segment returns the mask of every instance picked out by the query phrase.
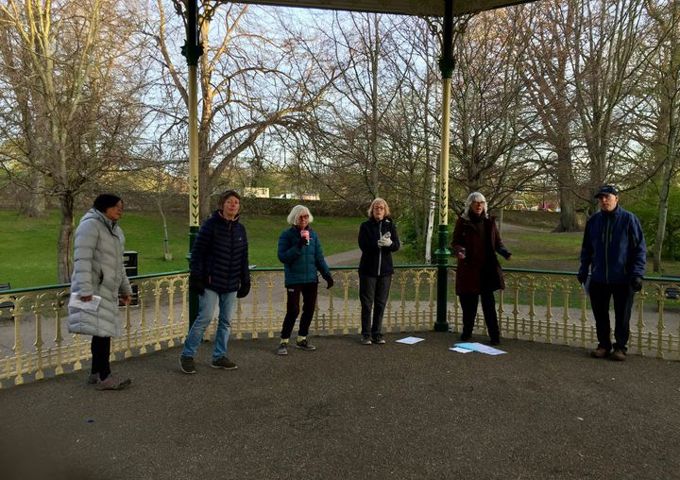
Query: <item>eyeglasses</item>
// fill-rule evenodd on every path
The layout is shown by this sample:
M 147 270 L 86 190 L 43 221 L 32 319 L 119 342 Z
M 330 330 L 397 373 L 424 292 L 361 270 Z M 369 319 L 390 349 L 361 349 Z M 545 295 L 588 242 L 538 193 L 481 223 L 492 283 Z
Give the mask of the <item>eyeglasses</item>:
M 309 215 L 300 215 L 299 218 L 302 219 L 309 218 Z

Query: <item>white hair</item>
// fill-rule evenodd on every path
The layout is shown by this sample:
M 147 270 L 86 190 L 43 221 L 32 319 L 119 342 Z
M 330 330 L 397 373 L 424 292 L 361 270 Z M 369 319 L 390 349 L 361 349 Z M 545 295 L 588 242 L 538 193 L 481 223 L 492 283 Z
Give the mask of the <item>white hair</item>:
M 481 215 L 482 218 L 488 218 L 488 213 L 487 208 L 486 199 L 482 193 L 478 192 L 471 192 L 468 196 L 465 202 L 464 210 L 462 216 L 465 219 L 469 220 L 470 205 L 474 202 L 484 202 L 484 207 L 483 211 Z
M 313 217 L 311 213 L 308 208 L 303 205 L 295 205 L 292 209 L 287 218 L 288 224 L 293 225 L 297 225 L 299 221 L 300 216 L 305 214 L 309 216 L 308 222 L 311 224 L 313 221 Z

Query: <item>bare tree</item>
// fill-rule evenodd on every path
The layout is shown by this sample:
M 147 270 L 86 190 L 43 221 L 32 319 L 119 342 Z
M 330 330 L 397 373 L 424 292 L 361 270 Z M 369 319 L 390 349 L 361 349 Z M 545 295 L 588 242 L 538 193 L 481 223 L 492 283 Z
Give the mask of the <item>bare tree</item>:
M 531 127 L 534 133 L 535 147 L 543 169 L 554 182 L 559 193 L 560 205 L 560 221 L 555 231 L 574 231 L 578 229 L 576 218 L 575 193 L 578 189 L 573 168 L 572 150 L 574 146 L 572 130 L 574 126 L 575 113 L 572 107 L 574 91 L 571 80 L 570 57 L 567 42 L 572 33 L 576 11 L 574 2 L 545 1 L 535 4 L 524 10 L 517 10 L 524 28 L 518 29 L 526 46 L 524 62 L 519 69 L 525 84 L 525 97 L 532 110 L 536 113 L 537 123 Z
M 478 15 L 468 25 L 465 34 L 455 48 L 457 64 L 453 74 L 452 97 L 452 176 L 457 183 L 464 185 L 467 192 L 480 190 L 487 193 L 491 206 L 504 204 L 514 192 L 521 190 L 535 174 L 536 167 L 532 152 L 529 148 L 529 134 L 527 113 L 521 101 L 524 83 L 518 72 L 521 50 L 515 42 L 514 26 L 502 10 Z
M 643 89 L 642 104 L 638 111 L 648 122 L 640 121 L 651 134 L 647 143 L 651 149 L 658 172 L 654 179 L 658 187 L 658 208 L 655 239 L 653 249 L 653 271 L 659 273 L 662 269 L 662 254 L 666 230 L 669 206 L 669 199 L 671 186 L 680 169 L 680 1 L 663 2 L 645 1 L 645 8 L 652 21 L 652 35 L 650 48 L 655 52 L 648 59 L 646 73 L 649 80 L 649 89 Z
M 135 138 L 134 131 L 141 121 L 140 106 L 137 101 L 144 80 L 134 59 L 138 56 L 140 46 L 134 38 L 136 12 L 114 0 L 59 1 L 9 0 L 0 7 L 0 29 L 2 36 L 3 82 L 8 88 L 3 90 L 3 134 L 11 148 L 3 149 L 4 160 L 12 160 L 24 166 L 32 175 L 45 177 L 43 189 L 58 199 L 61 212 L 60 232 L 57 244 L 58 282 L 69 282 L 71 269 L 70 253 L 74 221 L 74 204 L 80 193 L 104 172 L 115 169 L 128 159 Z
M 249 7 L 210 0 L 203 0 L 200 4 L 199 18 L 200 38 L 204 52 L 199 61 L 200 108 L 199 115 L 199 175 L 200 215 L 205 217 L 210 209 L 209 198 L 225 171 L 264 134 L 276 126 L 293 128 L 301 122 L 306 113 L 315 107 L 323 96 L 326 86 L 318 80 L 312 61 L 298 50 L 299 43 L 295 38 L 283 37 L 273 30 L 266 30 L 266 25 L 278 25 L 276 21 L 263 21 L 262 12 L 255 16 Z M 164 71 L 181 98 L 185 110 L 188 104 L 184 75 L 172 50 L 168 30 L 172 20 L 166 17 L 164 0 L 157 0 L 159 15 L 159 26 L 151 29 L 161 55 Z M 179 126 L 184 126 L 186 120 L 178 109 L 164 111 Z M 183 1 L 172 0 L 177 12 L 183 13 Z

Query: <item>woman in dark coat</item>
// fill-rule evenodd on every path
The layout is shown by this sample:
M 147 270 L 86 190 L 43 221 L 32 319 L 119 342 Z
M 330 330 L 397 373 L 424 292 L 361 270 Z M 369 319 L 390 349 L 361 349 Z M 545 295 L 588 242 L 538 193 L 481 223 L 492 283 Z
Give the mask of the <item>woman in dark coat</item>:
M 488 216 L 486 198 L 480 192 L 472 192 L 466 200 L 464 212 L 458 219 L 455 226 L 452 243 L 452 251 L 457 258 L 456 283 L 456 292 L 459 298 L 463 313 L 463 331 L 460 337 L 462 341 L 470 340 L 476 317 L 478 301 L 480 297 L 485 321 L 491 344 L 497 346 L 500 342 L 500 333 L 495 305 L 494 291 L 505 288 L 502 271 L 496 256 L 496 252 L 506 259 L 510 259 L 511 254 L 504 246 L 495 223 L 495 218 Z
M 368 211 L 369 218 L 361 224 L 358 239 L 359 246 L 362 252 L 359 268 L 361 311 L 361 322 L 362 344 L 367 345 L 385 343 L 382 334 L 382 320 L 390 288 L 393 271 L 392 253 L 400 249 L 400 243 L 395 224 L 389 216 L 390 212 L 387 202 L 381 198 L 375 198 L 371 204 Z

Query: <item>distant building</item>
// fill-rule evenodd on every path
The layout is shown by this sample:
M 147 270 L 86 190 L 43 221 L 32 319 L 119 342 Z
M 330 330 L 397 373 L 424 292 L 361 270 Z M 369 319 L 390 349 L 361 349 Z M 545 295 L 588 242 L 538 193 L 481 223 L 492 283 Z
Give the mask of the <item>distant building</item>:
M 244 187 L 244 196 L 254 198 L 270 198 L 269 188 L 265 187 Z

